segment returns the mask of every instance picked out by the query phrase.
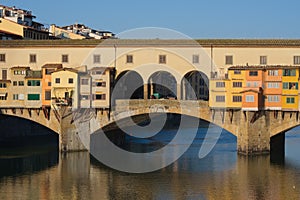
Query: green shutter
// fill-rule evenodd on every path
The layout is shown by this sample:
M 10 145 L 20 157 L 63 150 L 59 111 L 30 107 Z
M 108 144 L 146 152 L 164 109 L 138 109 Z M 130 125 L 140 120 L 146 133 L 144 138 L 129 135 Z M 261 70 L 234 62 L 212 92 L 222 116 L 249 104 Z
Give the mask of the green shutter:
M 28 100 L 40 100 L 40 94 L 28 94 Z

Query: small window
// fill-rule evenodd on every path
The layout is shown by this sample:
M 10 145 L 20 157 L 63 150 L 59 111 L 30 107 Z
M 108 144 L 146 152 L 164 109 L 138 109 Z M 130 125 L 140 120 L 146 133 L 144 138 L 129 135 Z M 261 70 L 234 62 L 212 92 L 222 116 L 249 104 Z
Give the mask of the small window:
M 233 87 L 236 87 L 241 88 L 242 86 L 242 82 L 233 82 Z
M 294 69 L 287 69 L 283 70 L 283 76 L 296 76 L 296 70 Z
M 193 64 L 198 64 L 199 62 L 199 55 L 193 55 L 192 60 Z
M 286 99 L 286 103 L 290 104 L 294 104 L 295 102 L 295 98 L 293 97 L 287 97 Z
M 216 87 L 219 88 L 224 88 L 225 86 L 225 82 L 216 82 Z
M 0 88 L 7 88 L 7 84 L 5 83 L 0 83 Z
M 0 54 L 0 62 L 6 62 L 6 54 Z
M 267 56 L 260 56 L 260 64 L 262 65 L 266 65 L 267 63 Z
M 18 100 L 19 98 L 18 99 L 18 94 L 13 94 L 13 100 Z
M 249 76 L 258 76 L 258 71 L 250 71 L 249 74 Z
M 52 91 L 49 90 L 45 91 L 45 100 L 51 100 L 51 92 Z
M 73 78 L 69 78 L 68 81 L 69 84 L 73 84 L 74 83 Z
M 166 55 L 159 55 L 159 64 L 166 64 Z
M 81 96 L 81 100 L 89 100 L 89 95 L 81 95 L 80 98 Z
M 17 86 L 18 84 L 18 82 L 17 81 L 13 81 L 13 86 Z
M 51 86 L 51 82 L 48 82 L 48 86 L 50 87 Z
M 225 56 L 225 64 L 228 65 L 232 65 L 233 63 L 233 56 Z
M 88 85 L 89 83 L 89 79 L 81 79 L 81 85 Z
M 293 61 L 294 65 L 299 65 L 300 63 L 300 56 L 294 56 L 294 63 Z
M 225 102 L 225 96 L 216 96 L 216 102 Z
M 24 86 L 24 81 L 19 81 L 18 84 L 20 86 Z
M 26 98 L 30 101 L 36 100 L 34 101 L 39 100 L 40 100 L 40 94 L 28 94 L 28 98 Z
M 94 96 L 94 100 L 105 100 L 106 98 L 106 94 L 95 94 Z
M 67 54 L 63 54 L 62 57 L 62 62 L 64 63 L 68 63 L 69 62 L 68 55 Z
M 127 55 L 126 58 L 126 63 L 133 63 L 133 55 Z
M 60 82 L 60 78 L 56 78 L 55 81 L 55 83 L 59 84 Z
M 246 95 L 246 102 L 254 102 L 254 95 Z
M 233 102 L 242 102 L 242 96 L 233 96 Z
M 277 95 L 268 95 L 267 99 L 268 97 L 268 102 L 279 102 L 280 101 L 280 97 Z
M 99 54 L 95 54 L 93 57 L 93 62 L 96 63 L 101 63 L 101 56 Z
M 267 84 L 267 88 L 279 88 L 280 87 L 280 83 L 276 82 L 270 82 L 268 83 Z
M 278 70 L 268 70 L 268 76 L 278 76 Z
M 241 70 L 234 70 L 234 74 L 237 75 L 241 74 Z
M 37 59 L 36 58 L 36 54 L 30 54 L 29 57 L 29 62 L 32 63 L 36 63 Z

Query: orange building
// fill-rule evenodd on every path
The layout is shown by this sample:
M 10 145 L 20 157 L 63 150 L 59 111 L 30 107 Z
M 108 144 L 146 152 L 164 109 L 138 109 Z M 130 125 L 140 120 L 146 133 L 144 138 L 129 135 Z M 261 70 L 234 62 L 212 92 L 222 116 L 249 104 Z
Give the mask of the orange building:
M 51 76 L 52 72 L 56 71 L 58 69 L 62 68 L 62 64 L 45 64 L 42 68 L 42 104 L 43 107 L 50 107 L 51 105 Z
M 264 75 L 264 87 L 265 105 L 265 110 L 281 110 L 282 108 L 282 66 L 268 66 L 265 68 Z

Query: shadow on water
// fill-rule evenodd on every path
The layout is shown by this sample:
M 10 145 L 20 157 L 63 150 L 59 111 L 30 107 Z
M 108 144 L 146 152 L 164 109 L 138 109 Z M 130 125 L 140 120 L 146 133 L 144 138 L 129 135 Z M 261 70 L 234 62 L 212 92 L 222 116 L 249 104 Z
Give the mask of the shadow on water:
M 28 174 L 43 170 L 58 164 L 58 160 L 59 156 L 58 151 L 58 135 L 47 128 L 40 125 L 34 122 L 14 117 L 0 115 L 0 178 L 7 176 L 16 176 L 22 174 Z

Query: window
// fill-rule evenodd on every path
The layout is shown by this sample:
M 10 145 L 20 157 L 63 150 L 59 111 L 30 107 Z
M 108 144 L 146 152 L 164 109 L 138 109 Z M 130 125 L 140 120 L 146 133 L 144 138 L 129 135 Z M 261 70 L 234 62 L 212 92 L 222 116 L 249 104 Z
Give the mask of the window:
M 225 96 L 216 96 L 216 102 L 225 102 Z
M 269 95 L 268 98 L 268 102 L 279 102 L 280 101 L 280 97 L 277 95 Z
M 258 71 L 249 71 L 249 76 L 258 76 Z
M 293 61 L 294 65 L 296 65 L 300 64 L 300 56 L 294 56 L 294 63 Z
M 51 92 L 52 91 L 49 90 L 45 91 L 45 100 L 51 100 Z
M 267 63 L 267 56 L 260 56 L 260 64 L 262 65 L 266 65 Z
M 233 102 L 242 102 L 242 96 L 233 96 Z
M 225 64 L 228 65 L 232 65 L 233 63 L 233 56 L 225 56 Z
M 5 83 L 0 83 L 0 88 L 7 88 L 7 84 Z
M 2 69 L 2 80 L 7 80 L 7 70 L 6 69 Z
M 286 99 L 286 103 L 290 104 L 294 104 L 295 102 L 295 98 L 293 97 L 287 97 Z
M 27 82 L 27 86 L 40 86 L 40 80 L 28 80 Z
M 69 84 L 73 84 L 73 78 L 69 78 L 68 81 Z
M 233 87 L 242 87 L 242 82 L 233 82 Z
M 127 55 L 126 58 L 126 63 L 133 63 L 133 55 Z
M 18 84 L 20 86 L 24 86 L 24 81 L 19 81 Z
M 6 62 L 6 54 L 0 54 L 0 62 Z
M 192 60 L 193 64 L 198 64 L 199 62 L 199 55 L 193 55 Z
M 246 102 L 254 102 L 254 95 L 246 95 Z
M 234 74 L 239 75 L 237 74 L 241 74 L 241 70 L 234 70 Z
M 18 84 L 18 82 L 17 81 L 13 81 L 13 86 L 17 86 Z
M 256 87 L 258 87 L 259 83 L 257 82 L 253 82 L 253 86 Z
M 64 63 L 68 63 L 69 62 L 68 57 L 68 55 L 67 54 L 63 54 L 62 57 L 62 62 Z
M 36 100 L 34 101 L 39 100 L 40 100 L 40 94 L 28 94 L 28 98 L 26 98 L 30 101 Z
M 268 76 L 278 76 L 278 70 L 268 70 Z
M 96 63 L 101 63 L 101 56 L 99 54 L 95 54 L 93 57 L 93 62 Z
M 246 85 L 247 87 L 251 87 L 251 82 L 247 82 Z
M 294 69 L 287 69 L 283 70 L 283 76 L 296 76 L 296 70 Z
M 19 94 L 19 100 L 24 100 L 24 94 Z
M 14 70 L 14 75 L 25 75 L 25 70 Z
M 283 89 L 296 90 L 298 89 L 298 83 L 296 82 L 283 82 Z
M 60 78 L 56 78 L 55 81 L 56 84 L 59 84 L 60 82 Z
M 81 100 L 89 100 L 89 95 L 82 95 L 80 96 Z
M 94 96 L 94 100 L 105 100 L 106 98 L 106 94 L 95 94 Z
M 166 64 L 166 55 L 159 55 L 159 64 Z
M 106 82 L 100 81 L 102 82 L 93 82 L 93 86 L 96 87 L 106 87 Z
M 81 85 L 88 85 L 89 83 L 89 79 L 81 79 Z
M 13 94 L 13 100 L 18 100 L 18 94 Z
M 48 82 L 48 86 L 50 87 L 51 86 L 51 82 Z
M 216 82 L 216 87 L 219 88 L 224 88 L 225 86 L 225 82 Z
M 280 83 L 276 82 L 268 82 L 267 84 L 267 88 L 279 88 L 280 87 Z
M 29 62 L 32 63 L 36 63 L 36 54 L 30 54 L 29 57 Z

